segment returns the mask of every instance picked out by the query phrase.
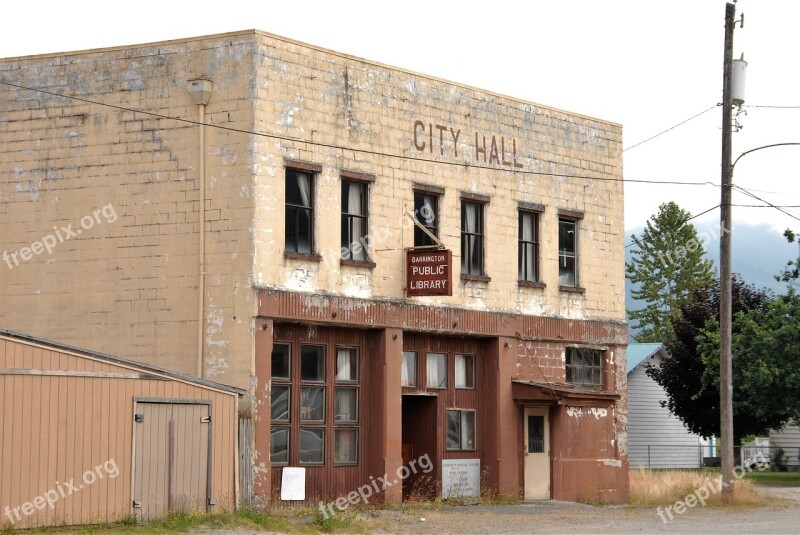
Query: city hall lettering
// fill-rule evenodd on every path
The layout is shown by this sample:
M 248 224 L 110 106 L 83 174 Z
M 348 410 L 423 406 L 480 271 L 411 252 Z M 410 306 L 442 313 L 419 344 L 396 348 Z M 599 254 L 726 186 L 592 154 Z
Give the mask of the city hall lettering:
M 459 158 L 459 141 L 462 133 L 460 129 L 456 129 L 451 126 L 424 122 L 418 119 L 413 125 L 413 143 L 416 150 L 433 154 L 436 149 L 440 156 L 445 156 L 445 147 L 448 146 L 447 153 L 452 149 L 453 158 Z M 517 150 L 516 139 L 511 137 L 508 143 L 505 137 L 492 134 L 489 138 L 484 134 L 475 131 L 473 148 L 474 160 L 492 165 L 504 166 L 522 169 L 524 165 L 517 161 Z M 470 137 L 469 143 L 473 142 Z

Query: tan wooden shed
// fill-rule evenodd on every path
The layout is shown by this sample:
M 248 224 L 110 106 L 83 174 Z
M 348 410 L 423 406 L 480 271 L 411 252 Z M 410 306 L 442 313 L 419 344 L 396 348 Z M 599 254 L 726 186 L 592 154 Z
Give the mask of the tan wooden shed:
M 0 329 L 0 526 L 17 528 L 110 522 L 135 515 L 140 521 L 155 518 L 171 510 L 233 511 L 237 502 L 237 423 L 238 399 L 245 391 L 188 375 L 59 344 Z

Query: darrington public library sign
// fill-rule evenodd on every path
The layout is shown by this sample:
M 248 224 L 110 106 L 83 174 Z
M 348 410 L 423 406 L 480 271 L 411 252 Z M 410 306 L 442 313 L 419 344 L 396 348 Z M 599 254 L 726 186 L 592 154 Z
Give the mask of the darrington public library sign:
M 418 251 L 408 250 L 406 254 L 406 296 L 430 296 L 443 295 L 448 296 L 452 295 L 452 252 L 448 250 L 438 250 Z

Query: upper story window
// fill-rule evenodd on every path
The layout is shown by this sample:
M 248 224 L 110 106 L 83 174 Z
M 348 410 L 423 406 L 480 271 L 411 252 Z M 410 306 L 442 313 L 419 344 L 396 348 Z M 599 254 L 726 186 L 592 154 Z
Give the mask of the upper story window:
M 312 255 L 314 250 L 314 173 L 292 169 L 286 169 L 285 182 L 285 251 L 289 252 Z
M 461 273 L 465 275 L 484 276 L 484 243 L 483 204 L 462 200 L 461 205 Z
M 533 283 L 539 282 L 539 213 L 527 210 L 520 210 L 518 214 L 518 281 Z
M 375 180 L 375 176 L 367 173 L 341 170 L 341 248 L 340 259 L 346 261 L 370 263 L 371 251 L 369 250 L 368 203 L 370 186 Z
M 438 238 L 439 237 L 438 220 L 438 207 L 439 195 L 435 193 L 426 191 L 414 191 L 414 214 L 416 218 L 424 227 L 429 233 Z M 437 245 L 435 241 L 419 227 L 415 224 L 414 229 L 414 247 L 432 246 Z
M 567 348 L 566 361 L 566 382 L 575 384 L 587 386 L 595 388 L 602 388 L 602 368 L 603 352 L 599 350 L 578 348 Z
M 558 258 L 559 272 L 559 285 L 565 287 L 578 287 L 578 278 L 577 231 L 578 227 L 577 220 L 559 217 L 559 254 Z

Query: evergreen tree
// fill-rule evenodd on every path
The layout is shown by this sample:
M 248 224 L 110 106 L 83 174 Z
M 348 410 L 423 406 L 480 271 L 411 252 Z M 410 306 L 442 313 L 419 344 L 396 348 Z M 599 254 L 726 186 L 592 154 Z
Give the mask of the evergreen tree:
M 639 342 L 666 342 L 673 339 L 674 333 L 670 322 L 679 312 L 681 304 L 692 292 L 708 287 L 715 279 L 712 262 L 703 258 L 705 250 L 694 225 L 687 222 L 692 215 L 673 202 L 661 204 L 658 212 L 650 217 L 640 237 L 633 234 L 632 239 L 635 248 L 631 254 L 631 261 L 626 263 L 626 276 L 634 285 L 631 294 L 634 299 L 646 302 L 644 309 L 627 311 L 630 320 L 639 322 L 634 328 L 641 329 L 635 339 Z

